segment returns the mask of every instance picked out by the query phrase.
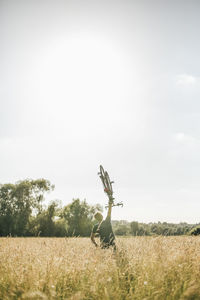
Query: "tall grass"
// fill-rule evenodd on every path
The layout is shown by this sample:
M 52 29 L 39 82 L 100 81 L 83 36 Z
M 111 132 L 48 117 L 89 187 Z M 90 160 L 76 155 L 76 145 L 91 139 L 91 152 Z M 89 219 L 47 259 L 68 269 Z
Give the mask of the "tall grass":
M 89 299 L 162 299 L 178 299 L 185 300 L 200 299 L 200 237 L 135 237 L 117 239 L 118 250 L 114 253 L 110 250 L 104 250 L 93 247 L 88 238 L 0 238 L 0 299 L 68 299 L 72 300 Z

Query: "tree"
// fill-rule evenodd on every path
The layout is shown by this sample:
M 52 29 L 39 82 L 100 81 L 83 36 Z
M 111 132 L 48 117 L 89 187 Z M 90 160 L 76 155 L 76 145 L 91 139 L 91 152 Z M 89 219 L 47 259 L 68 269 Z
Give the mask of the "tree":
M 39 212 L 37 216 L 31 218 L 30 227 L 30 231 L 31 235 L 38 236 L 43 236 L 47 237 L 56 236 L 66 236 L 67 234 L 67 223 L 64 219 L 55 220 L 55 215 L 56 217 L 58 209 L 58 205 L 59 205 L 57 201 L 52 201 L 49 205 L 47 209 Z
M 162 233 L 162 229 L 160 224 L 154 223 L 151 225 L 151 232 L 156 235 L 161 235 Z M 169 229 L 167 226 L 165 229 L 165 231 L 163 231 L 164 235 L 168 235 Z
M 89 236 L 93 225 L 93 221 L 92 221 L 94 213 L 98 209 L 99 211 L 100 207 L 98 206 L 89 206 L 85 200 L 81 202 L 79 199 L 73 199 L 72 203 L 64 207 L 60 214 L 60 217 L 65 219 L 67 221 L 68 227 L 68 235 L 71 236 Z
M 33 211 L 37 212 L 41 211 L 42 207 L 42 201 L 44 197 L 44 192 L 47 192 L 53 189 L 54 187 L 48 180 L 42 179 L 32 180 L 26 179 L 28 180 L 19 181 L 15 184 L 6 184 L 0 185 L 0 235 L 24 235 L 28 232 L 29 220 L 31 215 Z
M 128 226 L 124 224 L 122 224 L 118 225 L 119 226 L 115 229 L 114 233 L 117 235 L 121 236 L 128 235 L 129 231 L 130 231 L 129 226 Z
M 137 221 L 132 221 L 130 224 L 131 230 L 131 234 L 136 235 L 138 235 L 139 229 L 139 225 Z

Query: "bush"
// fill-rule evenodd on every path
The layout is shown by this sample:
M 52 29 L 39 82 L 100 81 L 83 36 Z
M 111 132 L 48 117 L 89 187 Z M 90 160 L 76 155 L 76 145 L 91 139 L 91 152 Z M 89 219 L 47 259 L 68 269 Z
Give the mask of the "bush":
M 192 235 L 196 235 L 194 236 L 199 235 L 200 235 L 200 226 L 193 228 L 190 233 Z

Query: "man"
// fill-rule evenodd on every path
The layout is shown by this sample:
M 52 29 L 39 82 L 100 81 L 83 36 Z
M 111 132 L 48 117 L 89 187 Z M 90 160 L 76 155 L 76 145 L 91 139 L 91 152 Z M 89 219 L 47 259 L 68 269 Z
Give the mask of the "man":
M 113 202 L 109 201 L 109 204 L 107 216 L 105 220 L 103 220 L 103 217 L 101 213 L 97 212 L 94 216 L 95 218 L 98 222 L 98 224 L 94 225 L 91 235 L 91 240 L 93 244 L 97 247 L 98 247 L 98 245 L 95 240 L 95 236 L 99 235 L 98 236 L 100 237 L 100 247 L 103 249 L 110 248 L 108 247 L 113 247 L 114 250 L 116 250 L 115 237 L 112 229 L 111 220 L 111 215 L 112 203 Z

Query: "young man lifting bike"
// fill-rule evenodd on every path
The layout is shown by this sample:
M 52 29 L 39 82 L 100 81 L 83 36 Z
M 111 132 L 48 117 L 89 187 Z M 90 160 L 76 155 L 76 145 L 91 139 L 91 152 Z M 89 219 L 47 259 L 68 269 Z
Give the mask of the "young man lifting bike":
M 114 250 L 116 250 L 115 236 L 112 229 L 111 220 L 111 215 L 112 207 L 122 205 L 122 203 L 114 204 L 113 192 L 112 187 L 112 183 L 110 180 L 108 173 L 104 170 L 102 166 L 100 166 L 100 170 L 99 174 L 102 181 L 104 187 L 104 191 L 107 195 L 109 199 L 108 206 L 108 211 L 107 216 L 105 220 L 103 220 L 103 215 L 99 212 L 97 212 L 94 216 L 98 223 L 93 227 L 91 235 L 91 240 L 93 244 L 97 247 L 98 247 L 98 245 L 95 240 L 95 236 L 99 236 L 100 240 L 100 247 L 103 249 L 113 247 Z

